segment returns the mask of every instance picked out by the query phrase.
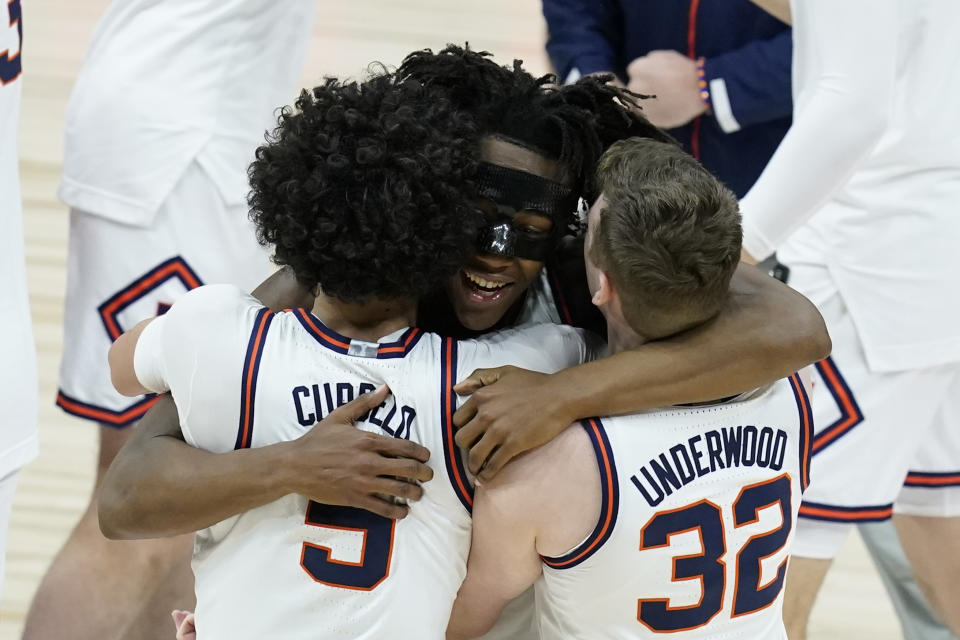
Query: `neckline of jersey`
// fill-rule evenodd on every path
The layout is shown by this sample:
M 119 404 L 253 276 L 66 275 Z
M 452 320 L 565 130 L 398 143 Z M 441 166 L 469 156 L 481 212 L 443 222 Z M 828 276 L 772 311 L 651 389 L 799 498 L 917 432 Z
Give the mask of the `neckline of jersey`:
M 395 340 L 388 342 L 379 341 L 375 342 L 357 340 L 344 336 L 329 328 L 314 314 L 308 310 L 301 308 L 291 310 L 305 330 L 321 345 L 340 354 L 361 357 L 350 353 L 350 345 L 355 342 L 378 345 L 376 359 L 401 358 L 407 355 L 419 341 L 423 334 L 422 330 L 416 327 L 411 327 L 394 331 L 380 340 L 389 340 L 397 335 Z

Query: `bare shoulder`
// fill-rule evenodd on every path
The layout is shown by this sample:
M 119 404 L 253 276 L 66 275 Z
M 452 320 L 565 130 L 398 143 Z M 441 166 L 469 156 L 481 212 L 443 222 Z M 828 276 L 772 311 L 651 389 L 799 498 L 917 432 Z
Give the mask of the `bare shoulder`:
M 577 421 L 552 441 L 513 460 L 491 481 L 478 488 L 478 495 L 486 494 L 483 500 L 496 509 L 513 513 L 532 526 L 536 534 L 538 554 L 554 555 L 565 551 L 579 542 L 594 526 L 600 510 L 600 474 L 592 443 L 585 429 Z
M 575 422 L 551 441 L 519 456 L 506 465 L 492 481 L 482 485 L 485 491 L 504 491 L 522 487 L 534 487 L 540 485 L 549 485 L 568 474 L 572 467 L 586 462 L 596 467 L 590 438 L 580 422 Z

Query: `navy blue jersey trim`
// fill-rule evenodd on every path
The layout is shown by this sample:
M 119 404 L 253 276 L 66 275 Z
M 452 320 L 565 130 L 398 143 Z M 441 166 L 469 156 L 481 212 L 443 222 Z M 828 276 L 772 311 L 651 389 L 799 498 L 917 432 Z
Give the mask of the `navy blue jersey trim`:
M 806 490 L 810 482 L 810 467 L 813 454 L 814 426 L 812 407 L 801 380 L 798 374 L 793 374 L 789 380 L 797 405 L 799 413 L 800 440 L 799 445 L 799 463 L 801 486 L 801 491 Z
M 541 556 L 542 561 L 548 566 L 555 569 L 568 569 L 574 567 L 587 560 L 602 547 L 612 534 L 616 524 L 619 508 L 619 485 L 613 452 L 603 425 L 597 417 L 582 421 L 582 425 L 591 439 L 600 472 L 601 482 L 601 509 L 597 524 L 590 536 L 573 550 L 560 557 Z
M 249 448 L 252 442 L 256 392 L 259 370 L 263 352 L 263 347 L 274 316 L 273 312 L 266 308 L 262 308 L 258 311 L 252 328 L 244 361 L 241 388 L 241 406 L 237 438 L 235 444 L 235 449 Z
M 321 320 L 307 310 L 299 308 L 293 311 L 296 318 L 307 332 L 323 346 L 340 354 L 349 355 L 351 339 L 340 334 L 326 327 Z M 414 348 L 423 335 L 423 331 L 414 327 L 408 329 L 394 342 L 379 344 L 376 359 L 382 359 L 403 358 Z
M 441 361 L 440 392 L 444 456 L 447 474 L 454 492 L 467 511 L 472 513 L 474 490 L 464 465 L 462 455 L 454 440 L 455 433 L 453 418 L 457 405 L 453 388 L 457 380 L 458 342 L 450 337 L 442 341 L 440 357 Z

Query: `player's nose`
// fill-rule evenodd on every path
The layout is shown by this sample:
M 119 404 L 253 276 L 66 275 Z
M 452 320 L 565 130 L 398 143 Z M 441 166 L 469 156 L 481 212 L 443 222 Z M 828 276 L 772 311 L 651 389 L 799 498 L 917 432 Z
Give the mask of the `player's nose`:
M 489 253 L 480 253 L 473 256 L 470 261 L 470 266 L 478 270 L 493 274 L 500 273 L 507 270 L 513 263 L 513 258 Z

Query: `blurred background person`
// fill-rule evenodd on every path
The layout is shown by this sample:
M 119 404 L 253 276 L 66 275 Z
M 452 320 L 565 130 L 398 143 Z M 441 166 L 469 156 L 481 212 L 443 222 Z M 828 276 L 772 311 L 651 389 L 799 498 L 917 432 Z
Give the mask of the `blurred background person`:
M 791 28 L 746 0 L 724 0 L 669 2 L 646 0 L 542 0 L 549 33 L 546 49 L 560 79 L 569 83 L 581 75 L 612 72 L 633 91 L 658 97 L 643 102 L 643 112 L 651 122 L 666 129 L 740 197 L 751 187 L 789 127 L 791 111 Z
M 776 250 L 791 270 L 791 284 L 819 306 L 833 338 L 834 354 L 817 366 L 820 377 L 812 398 L 816 427 L 811 487 L 805 495 L 788 578 L 785 618 L 791 640 L 805 638 L 808 615 L 832 560 L 853 523 L 893 519 L 919 586 L 954 635 L 960 630 L 960 442 L 960 332 L 956 320 L 960 307 L 956 293 L 960 270 L 953 256 L 960 243 L 957 204 L 960 200 L 960 125 L 953 106 L 960 100 L 960 46 L 955 31 L 960 21 L 960 4 L 942 0 L 808 0 L 792 3 L 796 42 L 794 123 L 756 185 L 743 200 L 745 261 L 764 259 Z M 789 5 L 758 0 L 784 16 Z
M 0 423 L 0 595 L 2 595 L 6 543 L 14 491 L 19 469 L 37 456 L 37 385 L 36 360 L 27 292 L 18 161 L 18 127 L 22 86 L 22 67 L 21 50 L 23 27 L 20 0 L 13 0 L 0 6 L 0 275 L 2 279 L 0 295 L 0 404 L 3 408 L 3 419 Z
M 102 475 L 154 398 L 127 399 L 112 390 L 105 356 L 112 341 L 140 320 L 161 313 L 186 291 L 204 283 L 233 283 L 249 291 L 271 271 L 268 255 L 257 243 L 247 216 L 247 168 L 277 105 L 289 103 L 305 58 L 315 11 L 314 0 L 115 0 L 101 17 L 71 97 L 66 116 L 64 164 L 59 196 L 71 209 L 64 341 L 57 404 L 67 412 L 98 424 L 100 449 L 93 499 L 41 582 L 25 622 L 25 639 L 168 638 L 170 610 L 193 607 L 193 583 L 189 565 L 192 535 L 168 541 L 109 542 L 98 529 L 95 504 Z

